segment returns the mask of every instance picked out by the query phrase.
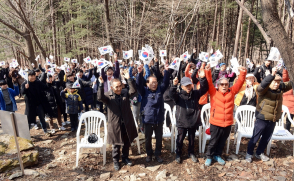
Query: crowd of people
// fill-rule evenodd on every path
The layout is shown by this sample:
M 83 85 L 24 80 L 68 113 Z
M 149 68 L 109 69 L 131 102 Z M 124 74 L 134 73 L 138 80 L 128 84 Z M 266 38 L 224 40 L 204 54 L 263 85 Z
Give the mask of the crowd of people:
M 187 133 L 189 142 L 188 155 L 194 163 L 198 161 L 194 151 L 194 144 L 195 134 L 201 125 L 200 113 L 204 104 L 211 103 L 210 118 L 210 127 L 207 131 L 212 136 L 207 147 L 205 166 L 211 166 L 213 159 L 223 166 L 225 162 L 221 156 L 227 139 L 231 132 L 231 128 L 234 123 L 234 111 L 238 106 L 249 105 L 256 107 L 256 118 L 253 135 L 248 144 L 247 153 L 245 157 L 245 161 L 252 162 L 253 155 L 264 162 L 269 160 L 264 151 L 273 133 L 276 123 L 281 117 L 283 104 L 289 108 L 292 118 L 294 113 L 293 91 L 286 67 L 277 68 L 271 60 L 265 60 L 261 66 L 256 66 L 253 61 L 251 67 L 239 67 L 239 72 L 233 72 L 231 68 L 224 63 L 220 63 L 212 69 L 209 63 L 198 60 L 195 48 L 189 59 L 185 60 L 181 57 L 181 63 L 178 71 L 169 68 L 169 60 L 160 63 L 156 57 L 149 64 L 119 61 L 116 54 L 113 55 L 113 64 L 97 71 L 97 66 L 85 63 L 78 65 L 72 62 L 69 69 L 65 70 L 56 67 L 53 74 L 49 73 L 51 64 L 39 65 L 31 69 L 24 67 L 28 73 L 27 81 L 18 74 L 19 67 L 13 68 L 7 65 L 0 67 L 0 96 L 1 110 L 14 112 L 18 109 L 14 96 L 23 96 L 26 104 L 25 114 L 27 115 L 29 128 L 39 129 L 36 119 L 37 115 L 46 137 L 56 133 L 53 120 L 57 120 L 58 130 L 66 131 L 66 125 L 70 124 L 73 132 L 78 129 L 78 117 L 80 113 L 87 111 L 99 111 L 107 115 L 107 143 L 113 145 L 112 155 L 115 171 L 120 169 L 119 160 L 122 156 L 122 162 L 130 166 L 134 164 L 129 158 L 129 148 L 132 142 L 138 135 L 135 122 L 139 124 L 139 129 L 145 136 L 146 162 L 152 161 L 153 155 L 159 164 L 163 162 L 161 155 L 162 149 L 162 141 L 164 121 L 168 127 L 173 119 L 167 114 L 165 119 L 164 103 L 168 104 L 171 108 L 176 107 L 176 120 L 177 132 L 175 161 L 181 164 L 183 143 Z M 154 132 L 156 141 L 155 150 L 152 150 L 152 136 Z M 287 118 L 286 123 L 286 129 L 290 131 L 291 123 Z M 255 145 L 260 138 L 259 144 L 254 155 Z M 46 119 L 49 123 L 50 131 L 47 130 Z M 239 124 L 235 123 L 235 132 Z M 175 60 L 176 56 L 172 56 L 171 61 Z M 119 152 L 122 146 L 122 153 Z

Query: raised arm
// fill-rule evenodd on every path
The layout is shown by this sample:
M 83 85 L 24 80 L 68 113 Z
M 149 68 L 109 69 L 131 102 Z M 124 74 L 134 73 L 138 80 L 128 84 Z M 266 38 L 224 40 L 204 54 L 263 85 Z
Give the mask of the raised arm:
M 233 94 L 237 94 L 243 85 L 246 77 L 247 71 L 245 67 L 240 67 L 240 76 L 239 74 L 238 79 L 236 83 L 231 87 L 231 92 L 232 90 Z
M 211 71 L 210 66 L 210 64 L 208 64 L 205 69 L 205 74 L 208 84 L 208 93 L 211 95 L 209 96 L 213 96 L 216 92 L 216 89 L 213 84 L 212 79 Z
M 144 79 L 147 80 L 147 78 L 151 75 L 149 67 L 147 64 L 144 65 L 145 73 Z
M 106 104 L 110 103 L 109 102 L 109 98 L 105 96 L 104 92 L 104 88 L 103 84 L 104 86 L 104 81 L 102 77 L 100 76 L 98 80 L 99 80 L 99 84 L 100 83 L 98 88 L 97 97 L 98 101 L 102 102 Z
M 170 73 L 168 69 L 168 64 L 166 67 L 165 65 L 164 76 L 163 80 L 160 86 L 161 93 L 164 94 L 164 93 L 167 89 L 169 87 L 170 81 Z
M 45 72 L 45 68 L 44 70 L 39 62 L 38 67 L 42 72 Z
M 145 92 L 144 84 L 145 80 L 144 82 L 142 67 L 138 67 L 138 73 L 136 79 L 136 86 L 138 93 L 142 96 L 144 96 Z
M 191 64 L 189 62 L 187 66 L 186 65 L 185 73 L 185 77 L 191 78 L 190 68 Z
M 119 78 L 120 74 L 119 62 L 117 61 L 115 61 L 115 68 L 114 75 L 113 73 L 114 78 Z
M 173 80 L 173 84 L 170 88 L 169 93 L 170 98 L 176 103 L 177 103 L 179 97 L 179 93 L 177 91 L 177 86 L 179 81 L 177 77 Z

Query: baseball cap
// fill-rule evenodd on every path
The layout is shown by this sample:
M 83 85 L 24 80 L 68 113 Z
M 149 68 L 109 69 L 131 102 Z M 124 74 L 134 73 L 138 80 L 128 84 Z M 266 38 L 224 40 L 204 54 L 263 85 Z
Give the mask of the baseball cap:
M 192 84 L 192 83 L 190 79 L 191 78 L 185 77 L 184 76 L 181 80 L 181 85 L 186 86 Z

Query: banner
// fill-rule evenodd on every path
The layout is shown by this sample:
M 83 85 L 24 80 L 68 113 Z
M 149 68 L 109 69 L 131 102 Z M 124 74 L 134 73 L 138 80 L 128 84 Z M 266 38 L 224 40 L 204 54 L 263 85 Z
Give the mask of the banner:
M 173 70 L 179 71 L 181 61 L 180 58 L 175 58 L 174 60 L 169 66 L 170 69 L 175 69 Z
M 270 53 L 267 59 L 268 60 L 275 61 L 279 61 L 280 57 L 280 53 L 278 49 L 275 47 L 271 47 Z
M 28 81 L 28 72 L 24 71 L 23 71 L 22 67 L 19 72 L 19 73 L 24 79 Z
M 123 59 L 128 59 L 133 57 L 133 50 L 132 49 L 128 51 L 123 51 Z
M 205 52 L 201 52 L 199 55 L 199 59 L 204 62 L 207 62 L 209 58 L 209 53 Z
M 105 55 L 105 54 L 113 52 L 113 50 L 111 46 L 109 45 L 107 46 L 106 46 L 98 48 L 99 51 L 101 55 Z
M 111 65 L 111 62 L 108 61 L 104 59 L 100 59 L 98 60 L 96 65 L 98 69 L 101 69 L 109 65 Z
M 232 59 L 230 60 L 232 68 L 232 71 L 236 73 L 240 72 L 239 71 L 238 68 L 240 67 L 239 63 L 236 57 L 232 57 Z
M 154 56 L 147 48 L 143 47 L 140 56 L 139 54 L 139 59 L 143 60 L 144 64 L 149 64 L 150 62 L 154 57 Z
M 223 59 L 223 55 L 222 54 L 218 49 L 214 54 L 213 53 L 209 59 L 210 63 L 211 62 L 219 61 L 222 57 Z
M 91 63 L 91 58 L 89 56 L 83 59 L 86 63 Z
M 70 60 L 70 58 L 64 57 L 64 61 L 67 62 L 71 61 Z
M 77 59 L 71 59 L 71 62 L 74 63 L 78 63 Z
M 160 50 L 159 52 L 159 56 L 162 57 L 167 56 L 167 51 L 165 50 Z
M 277 64 L 276 67 L 279 69 L 283 67 L 281 66 L 285 66 L 284 65 L 283 59 L 280 59 Z
M 0 64 L 0 66 L 4 66 L 5 65 L 5 61 L 1 61 Z
M 185 61 L 189 59 L 190 58 L 190 54 L 189 56 L 188 51 L 187 51 L 181 55 L 181 57 L 182 55 Z

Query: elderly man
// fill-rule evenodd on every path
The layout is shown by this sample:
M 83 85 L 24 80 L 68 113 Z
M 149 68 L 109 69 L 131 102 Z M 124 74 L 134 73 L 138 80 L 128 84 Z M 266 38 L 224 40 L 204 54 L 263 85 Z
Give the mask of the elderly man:
M 220 78 L 217 82 L 217 90 L 213 85 L 211 72 L 209 63 L 205 71 L 207 80 L 209 85 L 208 94 L 209 92 L 211 100 L 210 121 L 210 127 L 211 139 L 208 146 L 206 156 L 207 154 L 207 158 L 205 164 L 207 166 L 211 166 L 212 158 L 222 165 L 226 163 L 221 157 L 222 151 L 225 145 L 225 143 L 229 135 L 231 130 L 231 126 L 234 122 L 233 118 L 234 102 L 234 98 L 241 88 L 245 80 L 245 77 L 247 72 L 245 67 L 240 67 L 240 73 L 239 77 L 237 81 L 233 86 L 229 88 L 229 81 L 224 77 Z
M 282 115 L 283 93 L 284 93 L 292 89 L 291 82 L 281 83 L 282 78 L 277 73 L 277 69 L 276 67 L 271 70 L 272 73 L 268 75 L 262 80 L 261 84 L 257 87 L 258 101 L 256 108 L 256 114 L 255 112 L 256 119 L 253 134 L 248 144 L 247 153 L 244 159 L 248 162 L 252 162 L 253 152 L 255 146 L 258 140 L 260 139 L 255 155 L 256 158 L 268 162 L 269 158 L 263 154 L 266 147 L 272 136 L 276 123 Z
M 170 75 L 168 65 L 167 63 L 165 66 L 164 78 L 160 86 L 158 86 L 158 82 L 156 77 L 152 76 L 148 77 L 146 81 L 143 76 L 142 67 L 138 67 L 138 73 L 136 81 L 136 85 L 139 93 L 142 97 L 141 108 L 141 113 L 144 126 L 146 152 L 147 152 L 146 162 L 150 162 L 152 159 L 153 150 L 152 152 L 152 143 L 151 145 L 153 130 L 155 133 L 156 144 L 155 153 L 155 157 L 159 163 L 163 162 L 162 158 L 160 157 L 161 153 L 162 145 L 163 125 L 164 119 L 164 104 L 163 95 L 169 86 L 169 79 Z M 147 84 L 147 87 L 145 87 L 145 81 Z
M 104 81 L 100 75 L 99 79 L 100 85 L 98 89 L 98 95 L 97 93 L 98 100 L 102 102 L 107 105 L 108 117 L 108 123 L 107 127 L 108 133 L 107 138 L 108 144 L 113 144 L 112 158 L 113 156 L 114 168 L 115 170 L 119 170 L 120 147 L 123 146 L 122 151 L 122 162 L 131 167 L 132 163 L 128 157 L 129 155 L 129 148 L 132 141 L 138 136 L 132 113 L 130 106 L 130 100 L 136 93 L 135 83 L 133 82 L 128 73 L 123 76 L 127 79 L 129 86 L 129 90 L 125 89 L 122 89 L 122 83 L 120 79 L 112 79 L 110 82 L 110 90 L 104 94 L 104 89 L 103 85 Z

